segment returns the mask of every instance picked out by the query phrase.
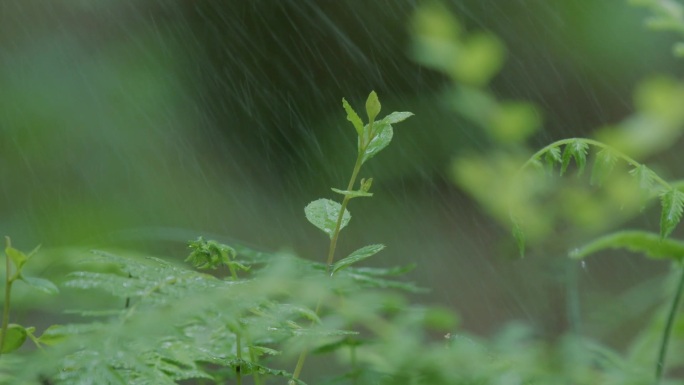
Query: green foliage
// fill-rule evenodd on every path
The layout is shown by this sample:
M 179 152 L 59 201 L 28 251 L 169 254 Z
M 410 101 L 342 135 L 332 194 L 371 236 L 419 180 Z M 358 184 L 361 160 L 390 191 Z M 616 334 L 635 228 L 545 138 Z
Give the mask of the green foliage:
M 10 324 L 11 296 L 13 285 L 17 280 L 24 282 L 31 287 L 48 294 L 57 294 L 59 291 L 55 285 L 49 280 L 25 275 L 24 270 L 27 264 L 37 252 L 40 246 L 31 251 L 28 255 L 12 247 L 10 237 L 6 237 L 5 260 L 5 279 L 2 323 L 0 327 L 0 354 L 12 352 L 20 348 L 31 334 L 34 328 L 26 328 L 18 324 Z
M 63 323 L 50 326 L 38 335 L 35 328 L 9 323 L 10 289 L 17 279 L 46 293 L 58 294 L 57 287 L 49 281 L 23 274 L 34 253 L 24 254 L 7 243 L 5 299 L 0 353 L 13 353 L 0 359 L 0 384 L 151 384 L 181 384 L 272 383 L 305 384 L 300 378 L 308 354 L 319 354 L 337 362 L 341 373 L 327 373 L 327 379 L 316 383 L 365 385 L 416 384 L 447 385 L 486 384 L 652 384 L 652 354 L 658 349 L 656 383 L 663 376 L 667 349 L 684 285 L 684 274 L 679 281 L 659 345 L 653 342 L 653 327 L 640 334 L 627 356 L 575 334 L 547 342 L 526 326 L 511 325 L 487 341 L 458 330 L 458 317 L 446 308 L 410 305 L 404 295 L 424 290 L 399 278 L 417 265 L 382 268 L 361 266 L 386 246 L 379 244 L 367 245 L 336 261 L 335 254 L 340 232 L 352 218 L 347 207 L 352 198 L 371 197 L 372 178 L 358 180 L 362 166 L 391 143 L 394 125 L 412 116 L 410 112 L 394 112 L 376 121 L 382 108 L 377 94 L 371 91 L 365 103 L 367 125 L 344 98 L 341 104 L 357 135 L 357 157 L 347 188 L 331 190 L 343 196 L 341 203 L 321 197 L 304 207 L 305 218 L 330 237 L 327 260 L 312 261 L 284 253 L 261 253 L 238 244 L 227 245 L 201 237 L 189 243 L 190 253 L 186 260 L 197 270 L 212 270 L 213 276 L 156 257 L 125 255 L 96 251 L 62 285 L 69 292 L 96 293 L 102 300 L 97 308 L 69 309 Z M 583 138 L 559 140 L 532 154 L 524 142 L 543 125 L 538 107 L 523 101 L 499 101 L 486 87 L 503 64 L 504 47 L 496 37 L 485 33 L 466 33 L 447 9 L 433 3 L 419 8 L 414 20 L 414 54 L 420 62 L 447 75 L 458 85 L 447 93 L 449 102 L 491 138 L 491 152 L 484 156 L 474 154 L 453 160 L 454 179 L 502 220 L 512 224 L 519 255 L 524 255 L 530 241 L 551 238 L 548 231 L 562 218 L 547 209 L 561 204 L 540 205 L 556 192 L 569 199 L 587 197 L 574 188 L 556 188 L 556 169 L 561 176 L 576 168 L 576 184 L 582 184 L 582 172 L 591 164 L 589 183 L 596 192 L 607 191 L 605 200 L 596 205 L 568 206 L 568 211 L 604 216 L 616 207 L 603 203 L 616 201 L 630 213 L 646 198 L 661 197 L 660 235 L 639 231 L 623 231 L 602 236 L 571 253 L 571 257 L 580 259 L 607 249 L 627 249 L 657 260 L 665 259 L 682 264 L 684 243 L 669 237 L 681 220 L 684 204 L 680 184 L 668 182 L 624 151 L 640 141 L 633 129 L 653 124 L 660 138 L 645 142 L 637 156 L 650 155 L 679 133 L 684 118 L 676 101 L 684 87 L 675 81 L 653 81 L 638 93 L 640 112 L 623 123 L 598 132 L 609 143 Z M 615 198 L 633 187 L 640 199 L 628 195 L 626 204 Z M 32 351 L 17 351 L 29 338 L 39 349 Z M 293 371 L 284 370 L 297 358 Z

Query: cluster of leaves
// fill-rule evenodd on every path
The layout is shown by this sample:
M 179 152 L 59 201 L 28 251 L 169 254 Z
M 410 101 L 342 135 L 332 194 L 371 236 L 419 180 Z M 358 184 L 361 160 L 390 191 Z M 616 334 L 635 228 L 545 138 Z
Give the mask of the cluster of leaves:
M 0 354 L 12 352 L 20 348 L 28 338 L 38 346 L 44 343 L 44 340 L 34 334 L 36 328 L 32 327 L 25 327 L 21 325 L 9 322 L 11 302 L 11 295 L 13 284 L 18 281 L 23 282 L 33 288 L 48 294 L 56 294 L 59 290 L 51 281 L 41 278 L 29 276 L 25 273 L 24 269 L 27 264 L 40 248 L 39 246 L 34 249 L 30 253 L 26 254 L 12 247 L 10 238 L 6 236 L 5 260 L 6 260 L 5 283 L 5 292 L 2 323 L 0 330 Z

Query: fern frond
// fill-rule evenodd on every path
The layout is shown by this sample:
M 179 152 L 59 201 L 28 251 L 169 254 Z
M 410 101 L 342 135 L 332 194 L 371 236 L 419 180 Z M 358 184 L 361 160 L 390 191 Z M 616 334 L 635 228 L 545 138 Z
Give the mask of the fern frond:
M 597 153 L 596 158 L 593 165 L 590 180 L 590 184 L 595 185 L 601 185 L 605 179 L 614 169 L 618 159 L 614 152 L 608 148 L 605 148 Z
M 662 209 L 661 213 L 660 230 L 661 238 L 665 238 L 670 235 L 681 219 L 684 208 L 684 193 L 683 193 L 676 189 L 673 188 L 661 194 L 661 201 Z
M 581 175 L 586 165 L 586 159 L 587 153 L 589 146 L 585 141 L 577 139 L 572 141 L 565 146 L 562 156 L 561 172 L 559 173 L 563 175 L 573 157 L 578 167 L 578 174 Z

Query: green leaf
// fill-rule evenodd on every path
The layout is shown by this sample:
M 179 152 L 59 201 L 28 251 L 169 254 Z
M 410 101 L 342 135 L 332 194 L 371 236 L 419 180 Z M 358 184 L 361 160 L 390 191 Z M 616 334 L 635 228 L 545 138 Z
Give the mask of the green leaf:
M 351 200 L 351 198 L 362 197 L 372 197 L 373 195 L 374 194 L 370 193 L 360 190 L 357 191 L 353 190 L 352 191 L 348 190 L 340 190 L 335 188 L 331 188 L 331 190 L 342 195 L 349 196 Z
M 14 351 L 18 349 L 22 346 L 25 341 L 27 337 L 27 332 L 25 328 L 20 325 L 16 324 L 9 324 L 6 332 L 5 337 L 4 344 L 1 351 L 3 353 L 8 353 Z
M 594 162 L 592 169 L 590 180 L 590 184 L 595 185 L 601 185 L 605 179 L 610 173 L 614 168 L 617 161 L 617 157 L 612 151 L 607 148 L 605 148 L 598 153 Z
M 584 142 L 580 140 L 574 140 L 565 146 L 562 157 L 561 174 L 562 176 L 565 172 L 570 162 L 571 158 L 574 158 L 577 164 L 578 168 L 578 174 L 581 175 L 583 171 L 586 164 L 586 156 L 588 148 L 588 145 Z
M 362 121 L 358 115 L 344 98 L 342 100 L 344 108 L 347 113 L 347 120 L 351 122 L 356 130 L 359 137 L 363 135 L 363 128 L 364 126 Z
M 392 139 L 393 135 L 393 130 L 391 125 L 383 122 L 384 121 L 377 121 L 375 125 L 374 129 L 376 133 L 370 142 L 366 147 L 364 152 L 362 155 L 362 164 L 374 156 L 383 149 L 388 146 Z M 367 125 L 364 129 L 368 129 Z
M 650 191 L 653 185 L 653 182 L 655 178 L 655 173 L 647 167 L 642 164 L 629 171 L 632 176 L 637 179 L 640 188 L 646 191 Z
M 248 348 L 259 357 L 260 356 L 266 355 L 273 356 L 280 355 L 281 351 L 262 346 L 257 346 L 253 345 Z
M 396 112 L 396 111 L 384 117 L 381 121 L 382 123 L 391 124 L 395 124 L 403 121 L 414 115 L 413 113 L 409 112 Z
M 378 97 L 375 91 L 371 91 L 367 99 L 366 104 L 366 111 L 370 122 L 374 122 L 375 119 L 378 115 L 381 109 L 381 105 L 379 101 Z
M 30 286 L 43 292 L 47 294 L 56 294 L 60 292 L 56 285 L 52 282 L 46 279 L 34 277 L 25 276 L 20 274 L 20 279 Z
M 51 325 L 46 329 L 38 339 L 40 343 L 50 346 L 57 344 L 65 340 L 69 334 L 65 332 L 64 326 L 60 325 Z
M 27 262 L 28 258 L 24 253 L 10 246 L 5 249 L 6 256 L 9 257 L 19 272 L 23 267 L 26 262 Z
M 518 221 L 514 219 L 513 222 L 512 234 L 516 242 L 518 249 L 520 257 L 523 258 L 525 254 L 525 235 Z
M 552 171 L 554 167 L 558 162 L 558 164 L 562 163 L 561 152 L 558 147 L 552 147 L 547 150 L 544 154 L 544 161 L 546 165 L 549 172 L 553 172 Z
M 681 192 L 673 188 L 665 192 L 661 196 L 661 201 L 662 209 L 661 213 L 660 230 L 661 238 L 664 238 L 670 235 L 681 219 L 684 208 L 684 193 Z
M 340 204 L 334 201 L 327 199 L 319 199 L 308 204 L 305 208 L 305 213 L 307 220 L 327 234 L 332 239 L 340 212 L 342 208 Z M 340 230 L 347 225 L 351 218 L 350 213 L 345 209 L 342 219 Z
M 350 266 L 355 263 L 361 261 L 370 257 L 385 248 L 385 246 L 381 244 L 376 244 L 363 247 L 351 253 L 350 255 L 334 264 L 331 274 Z
M 684 257 L 684 242 L 671 239 L 662 239 L 659 235 L 642 231 L 623 231 L 607 235 L 599 238 L 582 247 L 571 252 L 569 257 L 577 259 L 581 259 L 605 249 L 626 249 L 633 252 L 642 253 L 648 257 L 654 259 L 669 259 L 682 260 Z

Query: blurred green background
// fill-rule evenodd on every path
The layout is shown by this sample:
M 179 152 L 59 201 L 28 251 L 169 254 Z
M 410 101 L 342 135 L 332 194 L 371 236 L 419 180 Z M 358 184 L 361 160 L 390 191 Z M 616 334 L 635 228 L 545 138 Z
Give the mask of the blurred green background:
M 320 197 L 334 198 L 329 188 L 346 186 L 354 159 L 355 135 L 340 105 L 343 96 L 360 111 L 370 89 L 378 91 L 384 112 L 411 110 L 417 115 L 396 129 L 394 142 L 361 173 L 361 177 L 374 177 L 374 198 L 351 203 L 352 222 L 342 235 L 339 256 L 366 244 L 382 242 L 389 247 L 371 265 L 419 264 L 410 277 L 433 291 L 417 300 L 448 305 L 458 310 L 467 329 L 480 333 L 491 333 L 510 320 L 524 320 L 550 336 L 566 329 L 566 244 L 562 239 L 520 261 L 508 229 L 495 222 L 452 180 L 449 168 L 453 157 L 472 152 L 485 152 L 490 145 L 483 132 L 456 113 L 444 96 L 451 83 L 446 76 L 418 64 L 411 56 L 411 19 L 421 1 L 205 0 L 72 0 L 54 1 L 24 0 L 0 2 L 0 234 L 11 236 L 15 245 L 26 250 L 41 242 L 51 264 L 60 264 L 57 248 L 128 248 L 178 258 L 187 254 L 185 242 L 200 235 L 226 242 L 237 242 L 266 250 L 290 249 L 307 258 L 322 260 L 329 240 L 304 219 L 303 206 Z M 543 117 L 543 129 L 530 140 L 535 148 L 564 137 L 587 136 L 598 127 L 618 122 L 633 112 L 632 92 L 640 81 L 658 72 L 682 76 L 682 64 L 670 53 L 677 36 L 644 28 L 647 10 L 629 6 L 624 1 L 454 0 L 446 3 L 468 31 L 488 31 L 498 36 L 506 47 L 504 67 L 491 83 L 491 91 L 502 99 L 520 99 L 536 103 Z M 588 332 L 619 344 L 623 339 L 610 314 L 624 314 L 626 327 L 637 327 L 652 303 L 625 298 L 633 287 L 658 288 L 667 264 L 644 263 L 635 255 L 615 255 L 590 260 L 579 270 L 583 319 Z M 665 176 L 682 173 L 676 145 L 667 153 L 646 160 L 658 163 Z M 657 228 L 658 212 L 648 210 L 631 224 Z M 47 265 L 44 274 L 61 272 Z

